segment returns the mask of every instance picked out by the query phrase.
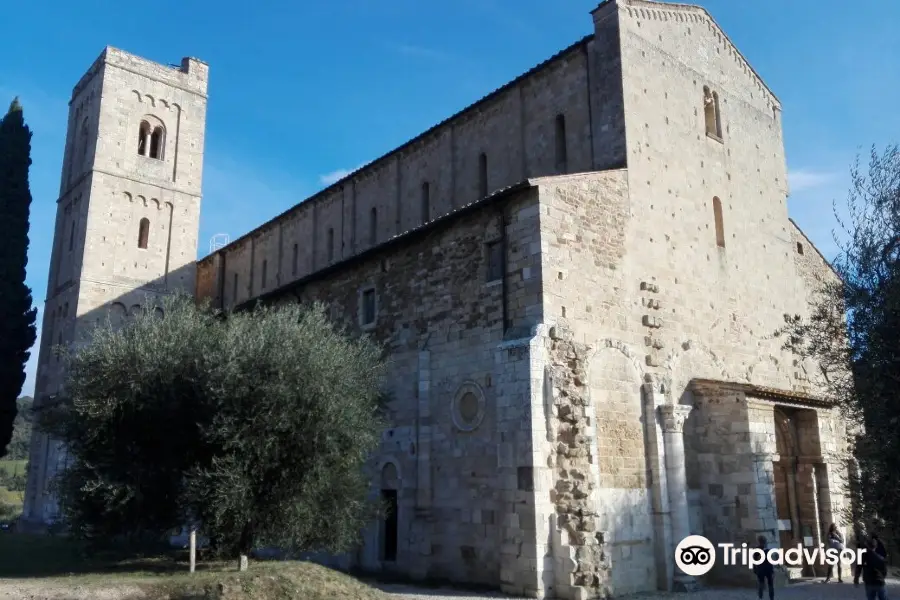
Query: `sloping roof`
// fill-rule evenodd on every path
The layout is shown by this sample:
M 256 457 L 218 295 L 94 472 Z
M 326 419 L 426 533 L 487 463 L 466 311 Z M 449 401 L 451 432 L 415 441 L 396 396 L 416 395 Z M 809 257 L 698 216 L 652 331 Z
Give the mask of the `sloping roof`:
M 840 275 L 833 265 L 821 252 L 795 221 L 794 219 L 789 217 L 789 221 L 806 241 L 809 246 L 816 252 L 823 261 L 828 266 L 838 279 L 842 281 L 842 279 Z
M 776 402 L 781 401 L 815 407 L 828 408 L 832 407 L 833 403 L 808 393 L 804 392 L 774 388 L 752 384 L 700 378 L 691 379 L 690 386 L 699 388 L 708 387 L 740 392 L 752 397 L 771 400 Z
M 235 308 L 239 310 L 257 302 L 266 300 L 284 295 L 290 291 L 329 274 L 365 260 L 386 250 L 400 245 L 443 226 L 450 221 L 460 216 L 471 212 L 476 209 L 508 197 L 515 193 L 534 187 L 537 180 L 527 179 L 498 190 L 478 200 L 454 209 L 418 227 L 395 235 L 387 240 L 361 252 L 353 254 L 324 268 L 316 270 L 301 278 L 287 283 L 267 292 L 253 297 L 239 304 Z
M 593 38 L 591 34 L 562 50 L 471 104 L 394 149 L 362 166 L 337 181 L 269 220 L 247 233 L 237 238 L 215 252 L 221 252 L 234 247 L 248 238 L 258 233 L 271 224 L 290 214 L 302 205 L 324 197 L 338 190 L 365 171 L 381 163 L 386 161 L 405 150 L 435 134 L 449 123 L 462 117 L 471 111 L 483 107 L 520 83 L 551 65 L 560 59 L 579 49 Z M 198 261 L 202 262 L 216 253 L 214 252 Z

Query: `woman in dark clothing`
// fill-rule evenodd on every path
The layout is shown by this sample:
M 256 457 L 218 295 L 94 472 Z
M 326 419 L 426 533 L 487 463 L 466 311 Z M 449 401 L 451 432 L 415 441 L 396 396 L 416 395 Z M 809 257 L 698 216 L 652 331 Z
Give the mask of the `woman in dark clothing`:
M 827 540 L 829 550 L 830 549 L 835 549 L 839 552 L 844 549 L 844 541 L 840 533 L 837 529 L 835 524 L 833 522 L 828 529 Z M 838 581 L 842 583 L 842 574 L 840 560 L 834 565 L 829 565 L 828 568 L 825 583 L 829 582 L 831 578 L 833 570 L 836 568 Z
M 774 600 L 774 565 L 769 561 L 767 555 L 761 564 L 754 566 L 754 571 L 758 580 L 758 598 L 762 600 L 766 582 L 768 585 L 768 592 L 769 600 Z M 768 550 L 766 537 L 762 535 L 758 537 L 758 547 L 766 554 Z

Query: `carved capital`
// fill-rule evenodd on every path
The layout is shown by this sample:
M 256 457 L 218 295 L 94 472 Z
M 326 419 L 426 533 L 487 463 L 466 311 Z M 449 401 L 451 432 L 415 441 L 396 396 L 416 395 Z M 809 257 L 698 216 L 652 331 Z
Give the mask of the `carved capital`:
M 659 420 L 664 432 L 669 433 L 682 433 L 684 425 L 686 420 L 693 408 L 692 406 L 668 404 L 658 406 Z

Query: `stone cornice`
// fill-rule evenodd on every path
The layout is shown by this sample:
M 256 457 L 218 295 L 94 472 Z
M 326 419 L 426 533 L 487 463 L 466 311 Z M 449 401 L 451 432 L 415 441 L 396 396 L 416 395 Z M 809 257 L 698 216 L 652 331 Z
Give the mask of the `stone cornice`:
M 670 18 L 680 21 L 689 20 L 707 25 L 713 32 L 725 50 L 737 63 L 740 68 L 755 82 L 758 89 L 766 95 L 768 100 L 781 110 L 781 104 L 778 98 L 726 34 L 722 28 L 704 7 L 695 5 L 680 3 L 667 3 L 651 0 L 612 0 L 624 8 L 630 16 L 655 20 L 666 20 Z

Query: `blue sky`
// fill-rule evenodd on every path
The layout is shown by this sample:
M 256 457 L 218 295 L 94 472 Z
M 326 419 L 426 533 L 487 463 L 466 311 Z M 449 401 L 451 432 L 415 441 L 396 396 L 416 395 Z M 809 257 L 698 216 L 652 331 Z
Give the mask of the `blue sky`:
M 75 83 L 107 44 L 162 63 L 177 63 L 188 54 L 209 62 L 211 74 L 199 255 L 207 254 L 211 235 L 224 232 L 235 238 L 304 199 L 340 175 L 383 154 L 592 31 L 590 12 L 599 0 L 389 0 L 267 1 L 255 6 L 233 0 L 156 0 L 153 5 L 125 2 L 40 0 L 16 4 L 16 27 L 4 28 L 5 59 L 0 62 L 0 103 L 19 95 L 34 133 L 31 178 L 33 197 L 28 278 L 37 306 L 43 309 L 70 93 Z M 900 124 L 900 36 L 896 35 L 900 3 L 886 0 L 705 0 L 700 0 L 782 101 L 786 149 L 791 184 L 790 213 L 826 256 L 834 254 L 832 201 L 846 199 L 849 166 L 860 148 L 896 142 Z M 35 351 L 23 393 L 33 393 Z

